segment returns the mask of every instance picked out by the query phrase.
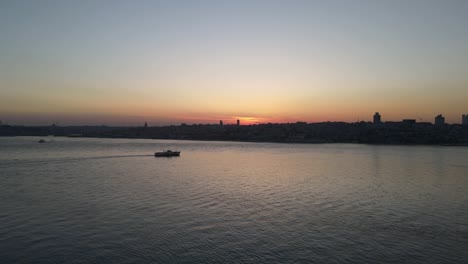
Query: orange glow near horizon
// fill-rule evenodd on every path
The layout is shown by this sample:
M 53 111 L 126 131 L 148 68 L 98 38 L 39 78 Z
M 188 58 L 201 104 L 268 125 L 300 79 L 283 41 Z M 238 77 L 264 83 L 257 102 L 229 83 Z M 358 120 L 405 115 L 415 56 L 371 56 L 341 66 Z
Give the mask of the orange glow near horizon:
M 158 111 L 148 106 L 127 106 L 115 109 L 110 104 L 104 109 L 90 107 L 85 111 L 76 111 L 72 109 L 63 108 L 61 112 L 55 112 L 48 109 L 34 112 L 24 111 L 1 111 L 0 119 L 5 123 L 24 125 L 33 124 L 48 124 L 55 123 L 63 125 L 139 125 L 145 122 L 152 126 L 188 124 L 218 124 L 221 119 L 224 124 L 235 124 L 238 119 L 242 125 L 247 125 L 273 123 L 294 123 L 299 121 L 310 123 L 330 121 L 334 122 L 341 121 L 346 122 L 371 121 L 374 112 L 380 112 L 383 121 L 399 121 L 405 118 L 415 119 L 419 122 L 433 122 L 435 115 L 440 113 L 426 109 L 422 114 L 409 108 L 393 109 L 385 107 L 370 107 L 363 109 L 351 105 L 338 107 L 327 107 L 317 104 L 313 106 L 300 106 L 296 109 L 288 108 L 289 112 L 283 114 L 281 106 L 275 112 L 273 108 L 267 112 L 260 108 L 258 114 L 232 115 L 233 111 L 225 112 L 195 111 L 188 109 L 183 109 L 176 111 L 170 111 L 170 106 Z M 450 111 L 441 112 L 451 122 L 460 124 L 461 116 L 458 121 L 457 108 Z M 249 112 L 254 112 L 252 108 Z
M 261 118 L 251 117 L 234 117 L 239 120 L 240 120 L 240 124 L 245 125 L 251 125 L 260 123 L 264 123 L 264 121 L 262 122 Z

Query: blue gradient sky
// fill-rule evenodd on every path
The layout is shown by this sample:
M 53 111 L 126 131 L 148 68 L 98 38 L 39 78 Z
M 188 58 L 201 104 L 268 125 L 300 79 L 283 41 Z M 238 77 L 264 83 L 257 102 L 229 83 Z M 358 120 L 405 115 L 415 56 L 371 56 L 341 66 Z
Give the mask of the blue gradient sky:
M 227 124 L 239 118 L 246 122 L 345 121 L 370 120 L 374 111 L 380 111 L 386 121 L 413 118 L 431 122 L 436 114 L 443 113 L 449 122 L 459 123 L 463 112 L 468 114 L 468 1 L 362 1 L 83 1 L 0 1 L 0 119 L 12 123 L 35 124 L 85 124 L 132 125 L 147 121 L 152 124 L 216 122 L 222 118 Z

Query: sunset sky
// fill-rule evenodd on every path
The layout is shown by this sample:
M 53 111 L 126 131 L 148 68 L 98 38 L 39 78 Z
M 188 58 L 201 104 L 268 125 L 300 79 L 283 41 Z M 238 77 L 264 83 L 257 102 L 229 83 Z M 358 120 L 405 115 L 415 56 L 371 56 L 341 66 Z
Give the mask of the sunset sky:
M 0 0 L 0 120 L 13 124 L 46 125 L 54 122 L 63 125 L 97 124 L 116 125 L 136 125 L 146 121 L 151 125 L 190 123 L 215 123 L 222 119 L 226 123 L 233 123 L 240 118 L 242 123 L 344 121 L 371 120 L 374 112 L 379 111 L 384 121 L 408 118 L 433 122 L 435 115 L 442 113 L 450 123 L 460 123 L 462 113 L 468 114 L 468 1 L 394 0 L 293 1 L 114 1 L 92 0 L 88 1 Z

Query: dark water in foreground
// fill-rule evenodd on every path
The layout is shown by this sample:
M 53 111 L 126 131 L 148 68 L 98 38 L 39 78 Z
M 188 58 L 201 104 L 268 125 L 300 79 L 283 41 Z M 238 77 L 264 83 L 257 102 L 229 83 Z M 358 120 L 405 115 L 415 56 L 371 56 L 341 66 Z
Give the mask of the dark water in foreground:
M 38 145 L 37 138 L 0 138 L 0 263 L 9 263 L 468 263 L 468 147 L 446 147 L 373 146 L 344 144 L 313 145 L 108 139 L 84 139 L 50 138 L 51 142 Z M 181 149 L 181 158 L 154 158 L 151 154 L 164 148 Z

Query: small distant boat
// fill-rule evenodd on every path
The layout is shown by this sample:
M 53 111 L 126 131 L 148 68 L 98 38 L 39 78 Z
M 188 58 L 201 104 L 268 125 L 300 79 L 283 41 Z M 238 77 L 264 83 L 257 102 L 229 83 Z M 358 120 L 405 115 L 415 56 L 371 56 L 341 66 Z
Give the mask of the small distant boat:
M 42 139 L 37 142 L 39 143 L 46 143 L 46 141 Z
M 155 157 L 169 157 L 180 156 L 180 151 L 176 151 L 166 150 L 168 151 L 161 152 L 157 152 L 155 153 Z

